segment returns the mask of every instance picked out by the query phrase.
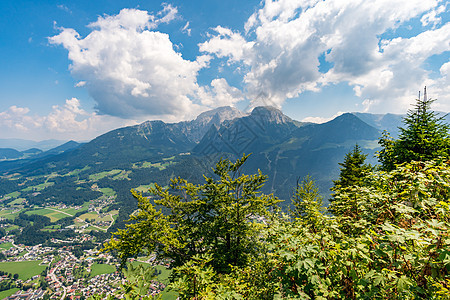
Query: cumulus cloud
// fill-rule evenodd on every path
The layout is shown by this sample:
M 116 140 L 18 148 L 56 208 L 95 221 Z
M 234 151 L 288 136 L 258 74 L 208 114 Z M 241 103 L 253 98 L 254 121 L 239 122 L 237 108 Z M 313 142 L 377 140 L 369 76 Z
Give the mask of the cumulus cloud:
M 32 137 L 37 140 L 53 138 L 62 139 L 73 139 L 82 140 L 91 139 L 109 130 L 122 126 L 137 124 L 135 122 L 105 115 L 99 115 L 95 113 L 88 113 L 81 108 L 80 101 L 75 98 L 65 100 L 64 106 L 54 105 L 50 113 L 44 116 L 34 115 L 31 114 L 29 108 L 23 107 L 12 106 L 7 110 L 0 113 L 0 129 L 4 133 L 8 133 L 4 137 L 25 138 Z
M 177 18 L 177 8 L 165 3 L 163 10 L 154 16 L 145 11 L 134 9 L 122 9 L 118 15 L 99 17 L 97 21 L 88 25 L 92 31 L 85 37 L 81 37 L 74 29 L 62 28 L 59 34 L 49 38 L 50 43 L 64 46 L 68 50 L 71 63 L 70 69 L 73 76 L 80 81 L 77 86 L 84 85 L 97 103 L 96 107 L 99 113 L 124 118 L 136 118 L 143 117 L 169 119 L 183 119 L 195 116 L 199 112 L 207 109 L 199 98 L 204 95 L 203 88 L 198 85 L 197 78 L 199 70 L 208 66 L 210 55 L 203 55 L 192 61 L 184 59 L 180 53 L 175 51 L 168 34 L 152 30 L 162 23 L 167 23 Z M 212 106 L 219 106 L 223 103 L 216 102 Z
M 202 104 L 207 107 L 216 107 L 219 102 L 221 106 L 234 106 L 238 102 L 244 99 L 244 95 L 241 90 L 238 89 L 229 85 L 225 78 L 222 78 L 212 80 L 211 87 L 202 88 L 199 92 L 199 96 L 202 100 Z
M 281 0 L 277 1 L 265 0 L 260 9 L 250 16 L 245 25 L 245 33 L 241 33 L 219 26 L 214 29 L 214 34 L 206 41 L 198 46 L 202 52 L 212 54 L 219 58 L 226 58 L 228 63 L 245 65 L 247 71 L 243 79 L 246 87 L 247 95 L 250 99 L 255 99 L 262 94 L 277 106 L 281 106 L 286 98 L 294 98 L 305 91 L 319 91 L 323 86 L 345 82 L 354 88 L 355 93 L 367 107 L 374 111 L 381 110 L 404 111 L 405 105 L 413 101 L 417 88 L 426 84 L 438 91 L 439 80 L 430 78 L 430 71 L 423 69 L 423 63 L 433 55 L 438 55 L 450 50 L 450 24 L 435 26 L 442 20 L 438 17 L 446 8 L 437 0 L 380 0 L 374 1 L 356 0 L 350 1 L 330 0 L 326 1 L 312 0 Z M 419 33 L 410 37 L 386 38 L 387 33 L 394 32 L 401 26 L 416 18 L 421 19 L 423 25 L 433 24 L 431 29 L 419 28 Z M 325 62 L 332 66 L 325 72 L 319 67 Z M 438 93 L 438 98 L 447 97 Z
M 325 123 L 332 120 L 341 115 L 345 113 L 343 112 L 339 112 L 328 118 L 324 117 L 307 117 L 301 120 L 303 122 L 307 122 L 319 124 Z

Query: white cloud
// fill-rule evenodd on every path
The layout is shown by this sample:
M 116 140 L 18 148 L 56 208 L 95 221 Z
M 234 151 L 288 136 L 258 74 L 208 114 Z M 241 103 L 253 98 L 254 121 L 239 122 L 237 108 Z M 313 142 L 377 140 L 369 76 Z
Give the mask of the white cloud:
M 422 26 L 432 25 L 434 27 L 433 28 L 442 21 L 441 17 L 437 17 L 442 13 L 445 12 L 447 3 L 444 7 L 444 5 L 439 6 L 437 9 L 434 9 L 422 16 L 422 17 L 420 20 L 422 24 Z
M 76 83 L 75 86 L 76 87 L 82 87 L 86 85 L 86 81 L 80 81 Z
M 244 96 L 242 92 L 238 89 L 229 85 L 225 78 L 213 79 L 211 83 L 211 88 L 203 88 L 199 94 L 199 96 L 202 100 L 202 104 L 210 108 L 221 106 L 234 106 L 238 101 L 244 100 Z
M 345 113 L 343 112 L 339 112 L 328 118 L 326 117 L 307 117 L 301 120 L 303 122 L 309 122 L 319 124 L 325 123 L 332 120 L 341 115 Z
M 70 14 L 72 13 L 70 9 L 65 5 L 61 4 L 57 5 L 57 8 L 66 12 L 70 13 Z
M 189 28 L 190 24 L 190 23 L 191 22 L 187 21 L 183 28 L 181 30 L 182 32 L 188 34 L 186 35 L 191 36 L 191 28 Z
M 197 76 L 200 69 L 208 66 L 209 55 L 199 56 L 195 61 L 185 60 L 180 53 L 175 51 L 172 43 L 167 34 L 151 30 L 161 23 L 166 23 L 176 18 L 178 9 L 166 3 L 163 10 L 155 16 L 145 11 L 133 9 L 122 9 L 118 15 L 99 17 L 97 21 L 89 25 L 92 30 L 90 34 L 83 38 L 73 29 L 62 28 L 60 34 L 49 38 L 50 43 L 63 45 L 69 51 L 69 58 L 72 62 L 70 69 L 73 76 L 80 81 L 77 85 L 84 84 L 96 102 L 99 113 L 126 118 L 153 117 L 171 119 L 184 119 L 192 117 L 207 108 L 201 105 L 202 100 L 198 98 L 203 94 L 203 88 L 198 85 Z M 214 105 L 220 106 L 221 102 Z
M 148 12 L 134 9 L 122 9 L 118 15 L 99 17 L 96 22 L 89 24 L 92 32 L 83 38 L 73 29 L 61 28 L 61 33 L 48 39 L 51 43 L 63 45 L 69 52 L 69 58 L 72 62 L 70 69 L 73 76 L 80 81 L 75 86 L 80 87 L 85 86 L 96 102 L 99 113 L 124 118 L 158 118 L 166 120 L 174 120 L 187 119 L 195 116 L 206 109 L 235 103 L 237 98 L 235 88 L 223 85 L 202 87 L 197 84 L 198 71 L 209 66 L 210 55 L 200 55 L 193 61 L 183 59 L 182 54 L 176 51 L 167 34 L 152 30 L 162 23 L 167 23 L 178 18 L 178 9 L 169 4 L 164 4 L 163 11 L 151 16 Z M 189 33 L 189 21 L 183 29 Z M 228 100 L 226 92 L 233 97 Z
M 0 113 L 0 130 L 4 133 L 3 137 L 18 138 L 31 138 L 35 140 L 40 140 L 53 138 L 65 140 L 70 139 L 82 140 L 91 139 L 112 129 L 123 126 L 136 124 L 136 122 L 94 113 L 88 113 L 82 109 L 78 98 L 66 99 L 64 106 L 54 105 L 50 113 L 45 116 L 34 115 L 30 114 L 29 108 L 23 107 L 12 106 L 7 110 Z
M 157 14 L 159 15 L 157 16 L 163 16 L 156 22 L 161 23 L 168 23 L 172 21 L 177 18 L 178 10 L 178 9 L 170 4 L 164 3 L 163 4 L 163 10 Z
M 244 80 L 248 98 L 255 99 L 262 94 L 277 106 L 281 106 L 286 98 L 294 98 L 305 91 L 318 91 L 325 85 L 347 82 L 371 111 L 383 111 L 404 112 L 405 105 L 414 101 L 417 88 L 426 85 L 438 89 L 439 80 L 430 78 L 430 71 L 423 69 L 423 64 L 429 57 L 450 51 L 450 24 L 435 26 L 431 29 L 418 28 L 423 31 L 412 37 L 380 40 L 384 33 L 392 32 L 414 18 L 420 18 L 422 23 L 435 25 L 442 21 L 437 17 L 445 10 L 438 0 L 379 0 L 375 1 L 357 0 L 330 0 L 326 1 L 312 0 L 284 0 L 276 1 L 266 0 L 260 9 L 249 18 L 245 25 L 245 35 L 220 26 L 216 28 L 213 36 L 199 46 L 202 52 L 213 54 L 219 58 L 226 58 L 230 64 L 242 64 L 246 66 Z M 323 55 L 332 68 L 324 73 L 319 72 L 320 59 Z M 448 99 L 446 95 L 438 94 L 438 98 Z

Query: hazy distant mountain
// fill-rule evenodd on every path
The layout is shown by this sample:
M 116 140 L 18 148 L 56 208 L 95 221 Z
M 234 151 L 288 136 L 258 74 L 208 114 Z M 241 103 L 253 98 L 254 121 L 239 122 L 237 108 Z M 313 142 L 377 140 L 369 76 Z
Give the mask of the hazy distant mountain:
M 32 148 L 24 151 L 19 151 L 11 149 L 10 153 L 15 153 L 15 156 L 6 157 L 7 161 L 2 161 L 2 149 L 0 149 L 0 172 L 5 172 L 15 170 L 26 167 L 30 169 L 34 167 L 39 167 L 39 162 L 36 166 L 36 163 L 41 161 L 45 159 L 50 160 L 57 155 L 73 150 L 79 147 L 81 144 L 74 141 L 69 141 L 64 144 L 51 149 L 45 152 L 41 150 L 36 148 Z
M 402 120 L 405 115 L 393 114 L 387 113 L 389 114 L 381 114 L 359 113 L 352 113 L 366 123 L 382 131 L 387 130 L 394 138 L 398 138 L 399 130 L 398 128 L 402 126 Z
M 356 112 L 352 113 L 366 123 L 382 131 L 386 130 L 390 133 L 392 137 L 397 138 L 400 132 L 399 127 L 404 127 L 403 119 L 407 114 L 380 114 L 360 113 Z M 442 112 L 438 112 L 439 115 L 444 117 L 443 122 L 450 124 L 450 115 Z
M 65 143 L 67 141 L 57 140 L 50 140 L 38 141 L 40 142 L 30 140 L 20 139 L 0 139 L 0 148 L 12 148 L 19 151 L 23 151 L 32 148 L 36 148 L 40 149 L 44 151 L 49 150 Z
M 19 158 L 23 155 L 21 152 L 11 148 L 0 148 L 0 160 L 9 159 L 15 159 Z

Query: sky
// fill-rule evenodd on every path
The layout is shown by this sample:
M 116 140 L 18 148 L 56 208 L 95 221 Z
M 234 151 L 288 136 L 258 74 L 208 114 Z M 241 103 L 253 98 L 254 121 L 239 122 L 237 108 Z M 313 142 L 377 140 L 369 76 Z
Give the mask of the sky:
M 160 120 L 171 122 L 194 119 L 201 112 L 223 106 L 234 106 L 246 112 L 259 105 L 276 106 L 291 118 L 301 121 L 324 122 L 345 112 L 406 113 L 418 96 L 418 92 L 427 86 L 428 96 L 437 99 L 432 109 L 450 112 L 450 5 L 448 1 L 432 0 L 286 0 L 275 1 L 199 0 L 181 1 L 95 0 L 47 1 L 1 0 L 0 5 L 0 138 L 18 138 L 36 140 L 52 139 L 86 141 L 115 128 L 138 124 L 146 120 Z

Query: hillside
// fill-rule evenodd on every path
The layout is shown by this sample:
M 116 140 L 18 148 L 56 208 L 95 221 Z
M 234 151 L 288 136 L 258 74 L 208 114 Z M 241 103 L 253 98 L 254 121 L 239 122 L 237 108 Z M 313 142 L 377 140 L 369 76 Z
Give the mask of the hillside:
M 199 183 L 203 180 L 202 174 L 211 174 L 210 170 L 220 157 L 236 158 L 245 153 L 252 153 L 245 167 L 245 172 L 251 173 L 259 169 L 269 176 L 264 192 L 273 193 L 280 198 L 289 200 L 297 180 L 309 174 L 316 179 L 322 194 L 327 196 L 332 180 L 336 178 L 339 171 L 339 162 L 357 142 L 371 158 L 378 146 L 377 141 L 382 132 L 364 122 L 354 114 L 344 114 L 324 124 L 301 123 L 286 116 L 280 110 L 270 107 L 257 107 L 248 116 L 228 106 L 200 114 L 195 120 L 176 123 L 165 123 L 161 121 L 148 121 L 139 125 L 121 128 L 108 132 L 85 144 L 70 142 L 48 151 L 36 154 L 33 158 L 13 161 L 0 162 L 0 168 L 4 175 L 0 180 L 0 195 L 8 195 L 17 192 L 31 203 L 42 203 L 50 201 L 78 204 L 97 196 L 97 192 L 91 189 L 93 185 L 114 190 L 116 201 L 123 207 L 133 208 L 135 203 L 129 192 L 133 188 L 141 188 L 155 182 L 165 186 L 173 176 L 180 176 Z M 45 187 L 36 192 L 29 187 L 39 186 L 45 182 Z

